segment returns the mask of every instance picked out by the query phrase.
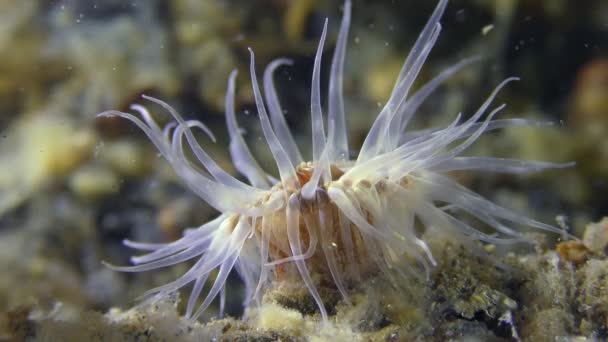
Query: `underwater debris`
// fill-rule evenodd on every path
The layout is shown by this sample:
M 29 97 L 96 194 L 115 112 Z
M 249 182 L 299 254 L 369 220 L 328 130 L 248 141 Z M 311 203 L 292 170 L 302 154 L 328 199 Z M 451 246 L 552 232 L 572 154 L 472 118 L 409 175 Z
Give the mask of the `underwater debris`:
M 424 236 L 448 234 L 476 254 L 486 254 L 475 241 L 496 244 L 511 244 L 532 242 L 515 226 L 522 226 L 558 233 L 561 229 L 528 218 L 488 201 L 449 178 L 447 172 L 458 170 L 522 173 L 572 165 L 488 157 L 460 157 L 462 153 L 485 132 L 509 126 L 540 126 L 538 122 L 522 119 L 493 119 L 505 104 L 489 109 L 498 92 L 515 78 L 508 78 L 495 88 L 475 113 L 464 121 L 461 114 L 447 127 L 405 132 L 408 123 L 424 100 L 446 79 L 477 58 L 465 59 L 441 73 L 411 95 L 410 89 L 441 32 L 440 20 L 448 0 L 439 2 L 403 65 L 389 99 L 373 124 L 356 159 L 350 159 L 345 119 L 342 79 L 352 4 L 347 0 L 330 71 L 327 130 L 324 125 L 321 101 L 320 68 L 327 27 L 326 21 L 315 58 L 312 80 L 311 108 L 312 122 L 312 160 L 305 162 L 284 120 L 272 74 L 277 68 L 293 63 L 287 59 L 277 59 L 269 64 L 263 75 L 265 101 L 259 88 L 252 49 L 250 72 L 257 109 L 264 136 L 279 170 L 279 180 L 266 173 L 251 154 L 236 120 L 234 105 L 236 70 L 230 74 L 226 99 L 226 120 L 231 141 L 229 149 L 235 167 L 249 182 L 242 182 L 222 169 L 198 143 L 192 130 L 200 129 L 215 142 L 215 137 L 202 122 L 184 119 L 166 102 L 147 96 L 143 98 L 165 108 L 175 120 L 161 129 L 144 106 L 131 105 L 140 116 L 113 110 L 103 112 L 98 116 L 120 116 L 133 122 L 145 133 L 192 191 L 222 214 L 198 228 L 186 230 L 181 238 L 173 242 L 157 244 L 125 241 L 126 246 L 150 253 L 130 258 L 134 266 L 110 268 L 120 271 L 138 272 L 156 269 L 195 259 L 195 264 L 177 280 L 148 291 L 144 296 L 148 303 L 175 292 L 190 283 L 194 283 L 186 308 L 186 316 L 196 320 L 218 295 L 222 313 L 225 300 L 225 282 L 232 269 L 236 269 L 245 283 L 246 293 L 245 305 L 257 302 L 273 281 L 303 283 L 313 299 L 324 322 L 329 316 L 321 289 L 325 287 L 335 288 L 349 303 L 349 289 L 371 276 L 383 276 L 396 285 L 408 278 L 428 278 L 436 260 Z M 493 232 L 487 233 L 455 215 L 454 210 L 482 222 Z M 218 273 L 197 308 L 197 302 L 214 270 Z M 184 136 L 199 163 L 191 162 L 184 146 Z

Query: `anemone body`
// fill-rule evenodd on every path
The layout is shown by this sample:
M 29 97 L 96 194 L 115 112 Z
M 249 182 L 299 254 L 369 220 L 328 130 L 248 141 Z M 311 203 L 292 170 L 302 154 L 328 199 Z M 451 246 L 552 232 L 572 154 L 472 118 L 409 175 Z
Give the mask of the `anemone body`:
M 455 170 L 481 170 L 497 172 L 520 173 L 568 165 L 543 162 L 483 157 L 462 157 L 462 153 L 486 131 L 514 125 L 540 125 L 524 119 L 495 120 L 494 116 L 505 104 L 490 108 L 498 91 L 514 78 L 507 79 L 497 87 L 466 121 L 459 115 L 448 127 L 408 132 L 406 126 L 422 102 L 447 78 L 476 59 L 467 59 L 447 69 L 412 94 L 410 89 L 439 35 L 441 26 L 439 22 L 448 0 L 440 0 L 404 63 L 390 97 L 373 124 L 356 159 L 350 161 L 342 89 L 343 69 L 352 4 L 347 0 L 331 67 L 327 111 L 327 131 L 324 126 L 320 88 L 320 64 L 327 28 L 326 21 L 315 58 L 311 91 L 312 159 L 305 162 L 285 122 L 273 82 L 274 69 L 292 62 L 286 59 L 278 59 L 269 64 L 263 76 L 264 98 L 258 84 L 252 50 L 250 73 L 262 131 L 279 170 L 279 180 L 266 173 L 255 160 L 243 138 L 235 116 L 234 102 L 236 71 L 230 74 L 226 99 L 226 119 L 231 141 L 229 148 L 235 167 L 248 181 L 241 181 L 222 170 L 198 143 L 193 134 L 193 129 L 201 129 L 214 141 L 212 133 L 200 121 L 186 121 L 168 104 L 150 97 L 145 98 L 165 108 L 176 120 L 161 129 L 144 107 L 137 105 L 130 107 L 141 116 L 115 111 L 103 112 L 101 116 L 117 115 L 132 121 L 143 130 L 189 188 L 221 213 L 217 218 L 197 228 L 187 230 L 179 240 L 164 244 L 154 244 L 125 241 L 126 246 L 149 252 L 131 259 L 134 266 L 113 268 L 121 271 L 136 272 L 157 269 L 193 259 L 194 265 L 177 280 L 149 291 L 146 296 L 153 300 L 193 283 L 185 315 L 196 320 L 218 295 L 223 310 L 225 281 L 231 270 L 236 269 L 245 283 L 247 305 L 261 296 L 272 281 L 302 281 L 315 300 L 323 320 L 328 316 L 317 286 L 334 286 L 347 300 L 349 289 L 354 283 L 371 275 L 383 275 L 390 278 L 425 276 L 436 263 L 415 222 L 420 221 L 426 231 L 447 232 L 472 248 L 480 248 L 472 241 L 476 240 L 493 244 L 527 242 L 518 227 L 524 226 L 560 233 L 557 228 L 522 216 L 487 200 L 450 179 L 443 173 Z M 453 214 L 456 209 L 478 219 L 494 231 L 487 233 L 470 225 Z M 217 273 L 198 307 L 197 301 L 214 269 Z M 186 158 L 184 140 L 198 160 Z

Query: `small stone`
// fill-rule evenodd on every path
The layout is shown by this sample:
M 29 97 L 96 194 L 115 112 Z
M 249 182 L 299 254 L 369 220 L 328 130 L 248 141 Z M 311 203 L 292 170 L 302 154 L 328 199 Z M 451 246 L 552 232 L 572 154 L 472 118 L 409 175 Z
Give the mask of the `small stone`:
M 560 257 L 560 259 L 574 263 L 575 265 L 579 265 L 583 263 L 587 260 L 588 253 L 589 251 L 582 242 L 573 240 L 561 242 L 556 246 L 556 250 Z
M 88 165 L 77 170 L 69 177 L 69 186 L 72 191 L 80 197 L 84 199 L 94 199 L 99 197 L 117 192 L 120 187 L 120 181 L 116 174 L 110 170 L 101 166 L 96 166 Z
M 126 140 L 106 143 L 100 155 L 101 159 L 117 172 L 126 176 L 141 176 L 151 169 L 153 159 L 149 153 L 144 148 L 134 141 Z
M 602 220 L 596 223 L 592 223 L 587 225 L 583 234 L 583 238 L 582 240 L 585 246 L 593 252 L 606 254 L 606 248 L 608 244 L 608 217 L 604 217 Z

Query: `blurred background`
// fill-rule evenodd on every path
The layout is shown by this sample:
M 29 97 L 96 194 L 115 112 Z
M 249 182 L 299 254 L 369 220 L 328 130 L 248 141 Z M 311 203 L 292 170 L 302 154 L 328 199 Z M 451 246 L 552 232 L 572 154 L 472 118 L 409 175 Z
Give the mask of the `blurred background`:
M 276 57 L 290 57 L 295 65 L 278 69 L 275 79 L 286 118 L 305 155 L 310 153 L 309 98 L 313 57 L 325 17 L 329 18 L 329 32 L 323 60 L 323 88 L 325 93 L 330 62 L 341 17 L 341 1 L 236 0 L 106 1 L 0 1 L 0 312 L 26 305 L 49 309 L 56 305 L 105 311 L 112 306 L 128 307 L 147 289 L 178 277 L 189 265 L 141 274 L 124 274 L 107 270 L 100 261 L 126 265 L 132 252 L 121 245 L 123 238 L 159 242 L 177 239 L 184 228 L 200 226 L 217 213 L 186 189 L 147 139 L 133 124 L 118 118 L 96 119 L 96 113 L 111 109 L 127 111 L 132 102 L 147 106 L 160 123 L 170 118 L 160 107 L 141 100 L 141 94 L 153 95 L 169 103 L 187 118 L 200 120 L 211 128 L 219 140 L 215 144 L 200 136 L 201 143 L 224 169 L 234 173 L 228 154 L 223 106 L 228 73 L 234 68 L 239 70 L 237 97 L 238 119 L 261 165 L 272 172 L 274 166 L 259 127 L 249 79 L 247 46 L 255 50 L 259 78 L 265 65 Z M 411 126 L 415 129 L 447 124 L 460 112 L 470 116 L 500 81 L 512 75 L 522 79 L 503 90 L 495 104 L 508 103 L 500 118 L 519 117 L 553 122 L 555 126 L 540 128 L 515 127 L 489 133 L 467 152 L 471 155 L 488 155 L 559 162 L 576 161 L 575 167 L 522 176 L 458 173 L 458 180 L 498 203 L 545 222 L 556 224 L 556 215 L 575 235 L 608 212 L 608 2 L 599 0 L 568 1 L 506 0 L 451 0 L 443 19 L 442 34 L 414 87 L 418 87 L 445 68 L 469 56 L 480 55 L 484 58 L 451 78 L 424 104 Z M 435 5 L 435 1 L 353 1 L 353 15 L 346 58 L 345 97 L 352 155 L 356 153 L 381 106 L 387 99 L 405 57 Z M 230 295 L 227 312 L 239 315 L 241 298 Z

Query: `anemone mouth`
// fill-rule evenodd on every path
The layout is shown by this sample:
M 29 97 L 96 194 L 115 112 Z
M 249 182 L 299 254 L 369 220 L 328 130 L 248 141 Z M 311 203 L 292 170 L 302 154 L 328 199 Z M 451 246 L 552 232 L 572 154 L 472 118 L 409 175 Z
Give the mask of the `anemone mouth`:
M 405 62 L 389 99 L 372 126 L 356 160 L 349 160 L 342 88 L 343 70 L 350 17 L 350 1 L 346 0 L 330 73 L 327 132 L 324 127 L 320 90 L 320 63 L 327 27 L 326 21 L 314 62 L 311 97 L 312 139 L 312 160 L 305 163 L 284 118 L 272 77 L 276 68 L 292 63 L 284 58 L 271 62 L 264 73 L 264 99 L 257 80 L 254 55 L 251 49 L 250 74 L 262 132 L 279 171 L 279 180 L 263 171 L 251 153 L 236 119 L 234 104 L 236 71 L 230 74 L 226 99 L 226 123 L 230 137 L 229 151 L 236 169 L 248 181 L 243 181 L 227 173 L 203 149 L 193 134 L 193 129 L 200 129 L 215 142 L 212 132 L 200 121 L 184 120 L 176 110 L 161 100 L 144 96 L 170 113 L 175 121 L 161 128 L 145 108 L 138 105 L 130 107 L 141 116 L 115 111 L 103 112 L 100 116 L 118 115 L 135 123 L 150 139 L 188 187 L 221 213 L 217 218 L 195 229 L 187 230 L 179 240 L 164 244 L 151 244 L 126 241 L 125 245 L 149 253 L 131 259 L 134 266 L 113 268 L 120 271 L 137 272 L 155 269 L 194 259 L 194 266 L 176 280 L 147 292 L 144 296 L 152 300 L 177 291 L 188 284 L 193 284 L 185 314 L 195 320 L 219 295 L 222 312 L 228 274 L 235 268 L 246 285 L 245 305 L 260 301 L 260 296 L 273 281 L 301 282 L 315 300 L 323 320 L 328 321 L 328 312 L 316 286 L 329 283 L 348 301 L 350 287 L 369 276 L 382 275 L 397 283 L 401 279 L 413 277 L 427 278 L 436 261 L 430 248 L 415 226 L 417 221 L 430 233 L 447 233 L 478 254 L 486 253 L 475 243 L 510 244 L 528 241 L 517 227 L 528 227 L 562 234 L 560 229 L 522 216 L 485 199 L 447 177 L 443 173 L 455 170 L 475 170 L 518 173 L 573 165 L 486 157 L 460 157 L 484 132 L 509 126 L 540 125 L 533 121 L 521 119 L 494 120 L 494 116 L 504 108 L 504 104 L 491 109 L 492 102 L 503 87 L 517 78 L 508 78 L 495 88 L 468 120 L 461 120 L 461 114 L 447 127 L 405 133 L 408 123 L 422 102 L 446 79 L 478 58 L 466 59 L 447 69 L 410 96 L 410 88 L 437 39 L 441 28 L 439 21 L 448 1 L 440 0 Z M 488 227 L 490 234 L 472 226 L 451 212 L 458 210 L 476 218 Z M 196 308 L 197 299 L 207 289 L 201 304 Z M 196 158 L 187 157 L 187 147 Z
M 341 162 L 338 164 L 333 164 L 329 165 L 329 176 L 326 184 L 322 185 L 318 185 L 320 189 L 325 188 L 328 186 L 330 182 L 337 181 L 344 175 L 346 171 L 353 167 L 353 162 Z M 315 172 L 315 168 L 319 167 L 312 162 L 303 162 L 295 168 L 295 172 L 299 183 L 302 187 L 306 185 L 311 179 Z

